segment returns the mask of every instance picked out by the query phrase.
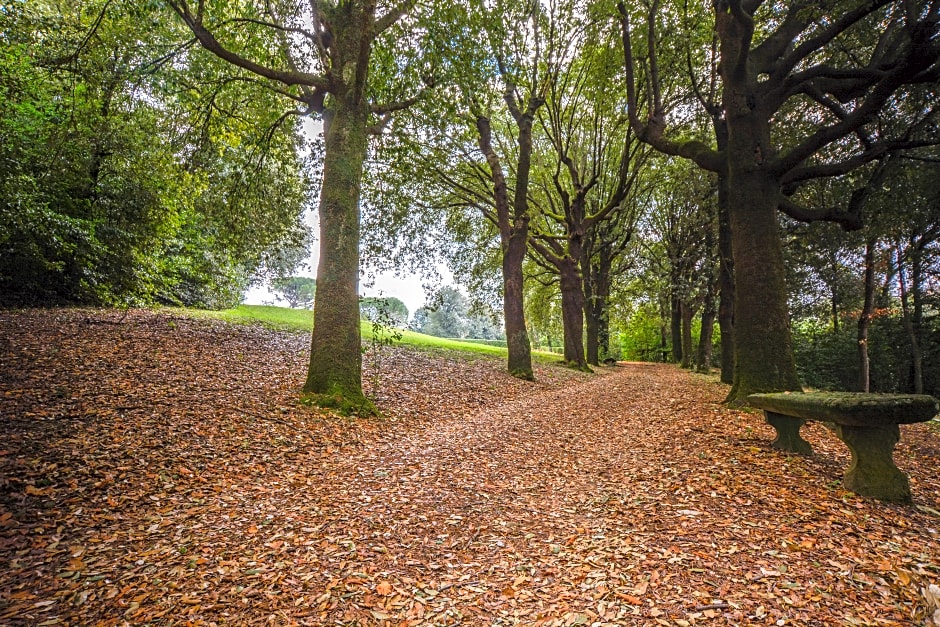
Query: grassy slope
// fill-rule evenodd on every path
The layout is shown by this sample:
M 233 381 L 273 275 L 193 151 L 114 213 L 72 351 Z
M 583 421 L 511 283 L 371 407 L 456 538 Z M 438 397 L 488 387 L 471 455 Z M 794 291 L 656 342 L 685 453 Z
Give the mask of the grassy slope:
M 313 311 L 271 306 L 241 305 L 233 309 L 215 312 L 196 310 L 187 310 L 193 314 L 199 316 L 213 317 L 236 323 L 261 324 L 276 329 L 290 331 L 312 331 Z M 401 339 L 394 343 L 429 349 L 448 349 L 489 355 L 506 356 L 506 348 L 431 336 L 405 330 L 397 330 L 401 335 Z M 373 339 L 371 322 L 362 321 L 362 336 L 364 345 L 369 345 Z M 558 361 L 558 355 L 533 351 L 533 356 L 539 359 L 549 361 Z

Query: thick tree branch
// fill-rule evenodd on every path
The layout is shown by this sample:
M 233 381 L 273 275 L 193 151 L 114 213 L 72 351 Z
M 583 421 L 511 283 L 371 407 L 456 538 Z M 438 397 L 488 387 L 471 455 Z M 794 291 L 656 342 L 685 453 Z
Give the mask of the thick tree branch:
M 695 140 L 678 142 L 667 139 L 664 135 L 665 127 L 665 116 L 663 111 L 650 111 L 648 123 L 644 124 L 639 120 L 635 81 L 635 62 L 632 50 L 631 29 L 628 11 L 623 1 L 617 3 L 621 30 L 628 99 L 628 117 L 631 128 L 639 139 L 665 154 L 682 157 L 691 160 L 704 169 L 717 173 L 723 168 L 721 155 L 701 142 Z M 655 23 L 649 25 L 650 30 L 654 29 Z
M 212 32 L 205 28 L 202 21 L 203 3 L 200 2 L 197 14 L 193 15 L 185 1 L 181 0 L 166 0 L 167 4 L 173 9 L 190 29 L 203 48 L 222 59 L 259 76 L 280 82 L 286 85 L 303 85 L 328 90 L 331 86 L 330 82 L 324 76 L 302 72 L 278 70 L 258 63 L 230 50 L 215 38 Z
M 814 179 L 834 177 L 844 175 L 870 162 L 880 159 L 893 152 L 937 145 L 937 140 L 925 140 L 919 141 L 907 140 L 889 141 L 885 140 L 872 145 L 865 151 L 839 162 L 812 165 L 794 169 L 790 171 L 781 179 L 781 183 L 785 186 Z
M 901 59 L 896 67 L 876 84 L 872 88 L 864 102 L 858 106 L 848 115 L 837 123 L 821 128 L 794 148 L 769 163 L 769 169 L 781 177 L 802 163 L 827 145 L 853 132 L 872 121 L 896 90 L 934 64 L 940 52 L 936 47 L 932 48 L 933 58 L 920 54 L 917 46 L 911 46 L 905 58 Z
M 405 0 L 391 9 L 387 14 L 376 20 L 373 33 L 377 36 L 384 32 L 391 27 L 407 14 L 416 4 L 416 0 Z
M 834 207 L 822 209 L 810 209 L 799 205 L 790 199 L 781 196 L 777 206 L 783 213 L 799 221 L 806 222 L 825 221 L 838 223 L 846 231 L 860 230 L 863 226 L 860 212 L 852 212 L 842 207 Z
M 772 73 L 772 82 L 778 84 L 786 79 L 797 64 L 828 44 L 855 24 L 883 6 L 888 4 L 893 0 L 869 0 L 869 1 L 844 14 L 815 36 L 804 41 L 796 47 L 777 64 Z

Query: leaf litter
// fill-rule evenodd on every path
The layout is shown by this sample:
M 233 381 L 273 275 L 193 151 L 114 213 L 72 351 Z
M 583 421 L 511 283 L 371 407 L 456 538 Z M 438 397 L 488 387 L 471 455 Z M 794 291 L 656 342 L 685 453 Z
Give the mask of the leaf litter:
M 914 506 L 893 505 L 859 498 L 840 487 L 849 452 L 822 424 L 807 424 L 803 433 L 817 452 L 813 458 L 789 456 L 770 449 L 771 431 L 757 413 L 723 407 L 724 388 L 715 379 L 660 364 L 621 364 L 588 374 L 539 364 L 536 384 L 511 378 L 500 359 L 397 347 L 364 358 L 366 388 L 385 414 L 384 419 L 346 419 L 297 403 L 308 354 L 307 335 L 180 317 L 171 312 L 86 310 L 0 312 L 0 566 L 0 625 L 706 625 L 926 625 L 934 614 L 940 575 L 940 439 L 935 425 L 905 425 L 894 458 L 911 477 Z

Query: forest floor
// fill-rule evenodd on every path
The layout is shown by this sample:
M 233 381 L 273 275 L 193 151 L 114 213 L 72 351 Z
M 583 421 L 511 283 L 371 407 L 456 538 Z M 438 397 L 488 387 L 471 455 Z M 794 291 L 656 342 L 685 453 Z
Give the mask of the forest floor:
M 721 406 L 726 390 L 714 376 L 694 375 L 670 365 L 625 363 L 586 374 L 540 364 L 537 384 L 510 378 L 500 359 L 400 348 L 365 357 L 367 384 L 386 416 L 381 419 L 342 419 L 298 403 L 308 349 L 307 336 L 182 317 L 166 311 L 57 310 L 0 313 L 0 625 L 746 625 L 923 625 L 933 611 L 921 590 L 940 581 L 940 436 L 936 425 L 905 425 L 894 458 L 911 477 L 915 505 L 903 506 L 862 499 L 841 489 L 840 477 L 850 458 L 843 444 L 818 423 L 803 428 L 816 456 L 789 456 L 769 448 L 772 432 L 757 413 Z

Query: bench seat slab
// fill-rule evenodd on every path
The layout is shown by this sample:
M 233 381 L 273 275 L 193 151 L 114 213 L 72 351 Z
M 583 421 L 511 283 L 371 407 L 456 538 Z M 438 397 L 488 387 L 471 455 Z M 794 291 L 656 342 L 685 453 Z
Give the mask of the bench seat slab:
M 907 424 L 928 421 L 938 413 L 938 400 L 928 395 L 848 393 L 838 392 L 806 392 L 757 394 L 748 396 L 749 404 L 760 409 L 807 419 L 861 427 L 879 427 L 900 424 Z

